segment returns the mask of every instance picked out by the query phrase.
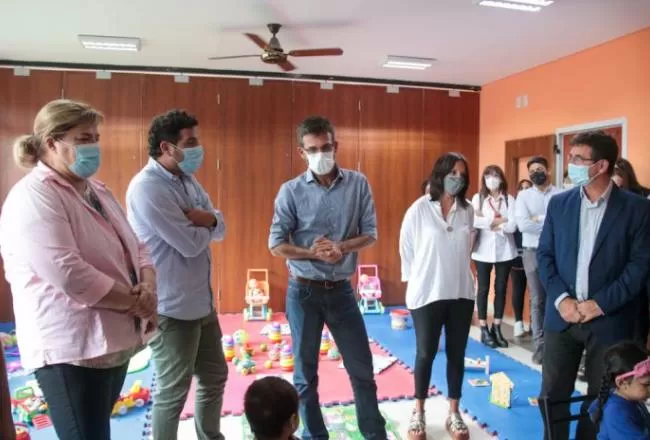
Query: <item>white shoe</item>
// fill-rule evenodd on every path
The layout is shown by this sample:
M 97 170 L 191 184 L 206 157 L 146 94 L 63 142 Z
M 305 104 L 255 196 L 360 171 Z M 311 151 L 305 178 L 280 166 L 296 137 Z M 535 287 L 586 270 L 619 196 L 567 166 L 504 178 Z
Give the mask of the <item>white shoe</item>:
M 514 336 L 517 337 L 523 337 L 526 333 L 524 325 L 525 324 L 521 321 L 517 321 L 514 326 Z

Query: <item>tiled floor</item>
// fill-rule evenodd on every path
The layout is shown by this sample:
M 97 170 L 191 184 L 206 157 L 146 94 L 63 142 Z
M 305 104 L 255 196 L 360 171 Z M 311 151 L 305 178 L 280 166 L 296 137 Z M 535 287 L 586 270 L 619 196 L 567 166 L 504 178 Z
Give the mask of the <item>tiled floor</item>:
M 445 439 L 449 438 L 444 429 L 444 423 L 448 409 L 448 404 L 446 398 L 440 396 L 428 399 L 426 409 L 427 409 L 428 439 Z M 503 353 L 541 372 L 542 367 L 532 364 L 531 359 L 531 349 L 532 345 L 529 337 L 515 340 L 512 335 L 512 327 L 504 322 L 503 327 L 504 336 L 512 343 L 508 349 L 498 349 Z M 408 422 L 412 409 L 412 400 L 393 403 L 384 403 L 380 405 L 383 411 L 395 422 L 399 424 L 401 434 L 405 440 Z M 242 439 L 242 420 L 238 417 L 225 417 L 222 423 L 222 431 L 227 439 Z M 192 440 L 196 439 L 193 420 L 182 421 L 179 430 L 179 440 Z M 488 433 L 471 420 L 465 420 L 469 426 L 472 440 L 494 439 Z M 470 337 L 479 340 L 480 330 L 476 326 L 471 328 Z M 579 391 L 584 392 L 586 384 L 579 382 L 575 385 Z

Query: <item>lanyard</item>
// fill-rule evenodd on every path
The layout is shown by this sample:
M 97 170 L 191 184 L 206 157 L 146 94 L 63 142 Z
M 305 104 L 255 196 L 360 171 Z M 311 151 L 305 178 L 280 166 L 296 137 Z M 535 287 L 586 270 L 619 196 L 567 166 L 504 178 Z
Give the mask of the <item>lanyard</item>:
M 502 217 L 502 216 L 500 212 L 502 201 L 502 199 L 499 199 L 498 208 L 495 207 L 492 202 L 492 199 L 488 199 L 488 202 L 493 211 L 495 215 L 495 218 L 499 218 Z

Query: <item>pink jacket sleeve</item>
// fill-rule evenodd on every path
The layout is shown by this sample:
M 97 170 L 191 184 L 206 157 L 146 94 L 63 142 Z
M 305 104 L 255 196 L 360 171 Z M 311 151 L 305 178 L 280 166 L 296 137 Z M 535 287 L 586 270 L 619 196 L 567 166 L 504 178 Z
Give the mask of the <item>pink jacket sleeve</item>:
M 59 194 L 49 186 L 32 184 L 19 201 L 15 196 L 13 206 L 4 206 L 5 210 L 10 209 L 19 211 L 10 216 L 14 220 L 5 232 L 14 234 L 14 240 L 20 240 L 20 250 L 37 276 L 80 303 L 89 306 L 93 306 L 109 293 L 114 285 L 114 280 L 87 263 L 82 259 Z

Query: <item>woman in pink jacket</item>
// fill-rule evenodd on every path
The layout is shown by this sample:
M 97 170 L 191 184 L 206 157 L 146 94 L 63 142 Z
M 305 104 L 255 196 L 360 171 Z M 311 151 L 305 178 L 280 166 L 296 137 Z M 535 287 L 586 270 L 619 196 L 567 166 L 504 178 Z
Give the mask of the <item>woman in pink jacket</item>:
M 124 383 L 130 358 L 144 346 L 146 333 L 156 327 L 155 275 L 148 253 L 132 231 L 122 209 L 111 193 L 102 183 L 91 178 L 99 167 L 101 154 L 98 128 L 103 116 L 88 105 L 68 100 L 56 100 L 45 105 L 36 116 L 32 134 L 19 138 L 13 148 L 17 165 L 32 170 L 12 188 L 5 201 L 0 218 L 0 250 L 12 292 L 18 341 L 23 367 L 34 371 L 47 403 L 55 430 L 61 440 L 110 440 L 110 414 Z

